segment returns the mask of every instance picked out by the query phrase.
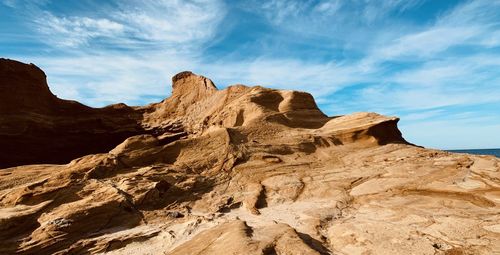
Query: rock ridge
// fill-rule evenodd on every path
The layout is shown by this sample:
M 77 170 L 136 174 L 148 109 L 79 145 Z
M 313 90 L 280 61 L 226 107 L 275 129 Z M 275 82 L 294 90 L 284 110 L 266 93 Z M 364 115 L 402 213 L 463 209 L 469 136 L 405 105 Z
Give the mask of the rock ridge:
M 14 60 L 0 59 L 0 112 L 2 116 L 0 120 L 0 147 L 4 150 L 0 157 L 0 167 L 40 163 L 66 163 L 75 158 L 89 154 L 107 152 L 127 138 L 134 135 L 147 134 L 162 137 L 164 141 L 183 138 L 190 134 L 200 134 L 214 126 L 229 127 L 251 125 L 261 122 L 270 122 L 296 128 L 319 128 L 330 119 L 319 110 L 312 96 L 306 92 L 273 90 L 261 87 L 250 87 L 238 85 L 219 90 L 210 79 L 187 71 L 181 72 L 172 77 L 172 95 L 159 103 L 141 107 L 130 107 L 124 104 L 118 104 L 100 108 L 92 108 L 74 101 L 60 99 L 51 93 L 47 83 L 45 73 L 33 64 L 25 64 Z M 403 140 L 402 136 L 395 133 L 392 141 Z M 389 122 L 385 125 L 393 125 L 396 130 L 396 123 Z

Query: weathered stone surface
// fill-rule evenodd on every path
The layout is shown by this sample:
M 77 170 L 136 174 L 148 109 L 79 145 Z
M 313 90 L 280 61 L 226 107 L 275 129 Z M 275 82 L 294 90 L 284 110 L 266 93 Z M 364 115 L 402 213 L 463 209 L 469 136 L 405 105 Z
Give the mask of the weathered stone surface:
M 66 165 L 45 164 L 22 166 L 26 161 L 11 161 L 16 167 L 0 169 L 0 254 L 256 254 L 500 254 L 500 158 L 451 153 L 418 147 L 406 142 L 397 128 L 397 118 L 370 113 L 359 113 L 337 117 L 326 117 L 316 106 L 312 97 L 304 92 L 285 91 L 239 85 L 220 90 L 207 78 L 184 71 L 173 78 L 173 95 L 162 102 L 143 107 L 128 108 L 138 126 L 133 137 L 127 136 L 102 153 L 76 158 Z M 2 60 L 1 98 L 7 85 L 22 81 L 29 72 L 35 81 L 45 76 L 38 68 Z M 28 102 L 21 113 L 13 107 L 1 112 L 1 124 L 13 118 L 12 127 L 2 127 L 3 136 L 31 118 L 35 111 Z M 42 142 L 20 146 L 28 151 L 48 149 Z M 79 107 L 113 120 L 114 113 L 101 113 L 102 109 Z M 50 121 L 36 121 L 34 125 L 39 128 L 52 125 Z M 33 137 L 18 133 L 16 139 L 33 141 Z M 42 112 L 48 116 L 65 119 L 68 115 Z M 58 109 L 66 104 L 57 104 L 46 109 Z M 22 74 L 10 76 L 19 67 Z M 111 133 L 119 126 L 110 125 Z M 18 122 L 15 115 L 23 116 Z
M 73 159 L 88 154 L 106 152 L 130 136 L 142 133 L 143 128 L 139 125 L 138 120 L 142 115 L 135 110 L 123 104 L 119 104 L 97 109 L 91 108 L 74 101 L 59 99 L 50 92 L 44 72 L 32 64 L 27 65 L 13 60 L 0 59 L 0 167 L 5 167 L 39 163 L 67 163 Z

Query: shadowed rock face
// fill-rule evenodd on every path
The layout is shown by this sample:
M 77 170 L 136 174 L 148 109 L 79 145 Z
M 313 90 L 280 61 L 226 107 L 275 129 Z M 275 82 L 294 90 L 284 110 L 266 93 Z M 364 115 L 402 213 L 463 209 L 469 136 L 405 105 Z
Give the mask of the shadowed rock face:
M 44 72 L 32 64 L 28 65 L 10 60 L 0 59 L 0 167 L 5 167 L 28 164 L 43 163 L 67 163 L 73 159 L 84 155 L 108 151 L 128 137 L 145 132 L 141 128 L 139 121 L 141 114 L 132 108 L 122 104 L 114 105 L 99 109 L 91 108 L 74 101 L 63 100 L 56 97 L 49 90 Z
M 500 252 L 500 160 L 494 157 L 450 153 L 413 146 L 405 141 L 397 127 L 398 119 L 373 113 L 357 113 L 333 118 L 325 115 L 318 109 L 312 96 L 306 93 L 235 85 L 219 91 L 208 78 L 184 71 L 172 78 L 172 95 L 161 102 L 142 107 L 118 105 L 95 109 L 54 97 L 48 89 L 43 72 L 34 66 L 1 59 L 0 78 L 0 110 L 2 163 L 20 165 L 26 162 L 72 162 L 62 165 L 31 165 L 0 169 L 0 254 L 316 254 L 494 254 Z M 73 158 L 62 151 L 73 151 L 75 156 L 92 153 L 92 149 L 102 153 Z M 59 141 L 57 148 L 49 141 Z M 17 148 L 17 153 L 5 148 Z

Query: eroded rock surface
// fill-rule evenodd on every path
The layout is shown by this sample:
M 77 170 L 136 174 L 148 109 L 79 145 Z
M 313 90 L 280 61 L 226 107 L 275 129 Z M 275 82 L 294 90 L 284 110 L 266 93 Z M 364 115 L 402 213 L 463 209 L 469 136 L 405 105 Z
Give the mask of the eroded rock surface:
M 138 121 L 142 115 L 135 110 L 123 104 L 112 105 L 101 109 L 91 108 L 74 101 L 59 99 L 51 93 L 47 84 L 45 73 L 33 64 L 28 65 L 12 60 L 0 59 L 0 167 L 5 167 L 39 163 L 67 163 L 73 159 L 88 154 L 104 152 L 108 151 L 128 137 L 143 133 L 142 129 Z
M 237 85 L 219 91 L 209 79 L 186 71 L 173 77 L 173 95 L 158 104 L 129 108 L 137 125 L 137 133 L 102 153 L 83 156 L 63 165 L 41 164 L 0 169 L 0 254 L 306 254 L 500 254 L 500 159 L 493 157 L 451 153 L 417 147 L 406 142 L 397 128 L 397 118 L 370 113 L 358 113 L 333 118 L 325 116 L 317 107 L 311 95 L 303 92 L 277 90 Z M 13 119 L 12 109 L 1 112 L 2 121 Z M 31 121 L 28 106 L 21 121 Z M 4 88 L 9 76 L 2 76 L 0 85 Z M 45 148 L 33 144 L 24 148 L 30 150 Z

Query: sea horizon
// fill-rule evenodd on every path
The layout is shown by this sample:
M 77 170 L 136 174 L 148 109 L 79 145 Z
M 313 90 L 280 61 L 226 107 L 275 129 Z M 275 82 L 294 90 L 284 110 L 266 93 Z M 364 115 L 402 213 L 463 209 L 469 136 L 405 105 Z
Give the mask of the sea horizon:
M 444 151 L 459 153 L 466 153 L 478 155 L 492 155 L 498 157 L 500 157 L 500 148 L 490 148 L 488 149 L 460 149 L 446 150 Z

